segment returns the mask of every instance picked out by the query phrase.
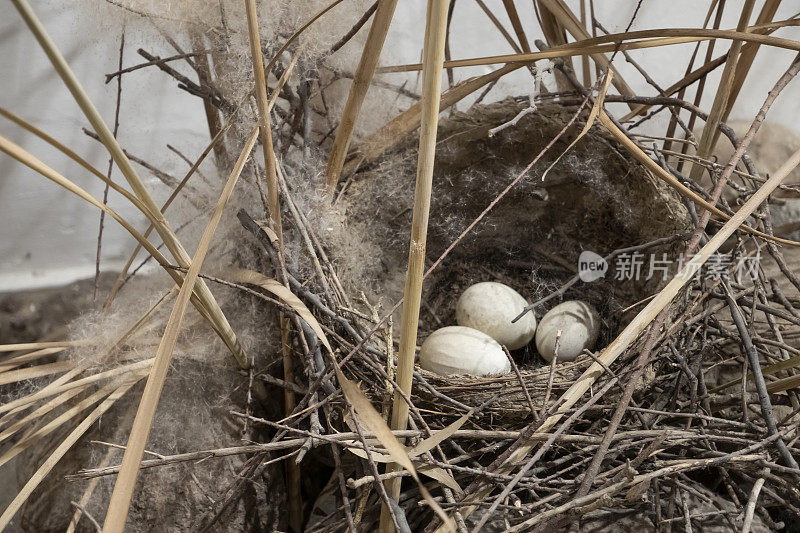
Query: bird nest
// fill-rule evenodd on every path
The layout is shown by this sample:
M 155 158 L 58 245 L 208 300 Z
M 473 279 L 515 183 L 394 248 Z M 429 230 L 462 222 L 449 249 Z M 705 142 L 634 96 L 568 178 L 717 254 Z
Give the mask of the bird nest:
M 511 286 L 531 302 L 543 301 L 535 309 L 538 318 L 559 301 L 577 299 L 591 302 L 599 312 L 602 324 L 595 350 L 607 345 L 638 310 L 638 304 L 657 291 L 663 282 L 662 275 L 650 276 L 645 263 L 638 273 L 621 269 L 625 254 L 616 254 L 617 262 L 609 261 L 606 276 L 591 282 L 576 280 L 579 254 L 590 251 L 602 256 L 637 246 L 648 255 L 675 257 L 689 228 L 690 217 L 680 198 L 595 128 L 564 154 L 583 126 L 580 120 L 567 127 L 576 108 L 549 104 L 512 122 L 527 105 L 522 100 L 509 99 L 489 105 L 477 105 L 440 122 L 427 247 L 429 265 L 454 243 L 458 243 L 425 281 L 420 321 L 419 342 L 439 327 L 455 324 L 455 303 L 465 288 L 479 281 L 498 281 Z M 368 259 L 371 266 L 366 277 L 373 280 L 376 291 L 394 301 L 400 298 L 406 261 L 416 165 L 417 135 L 410 135 L 382 158 L 353 176 L 344 194 L 349 222 L 379 253 Z M 490 401 L 487 410 L 497 422 L 513 424 L 529 416 L 531 405 L 540 410 L 546 395 L 555 400 L 593 361 L 589 353 L 550 369 L 531 344 L 512 353 L 520 372 L 490 377 L 437 375 L 417 368 L 414 392 L 416 406 L 447 413 L 457 405 L 474 407 Z M 467 235 L 460 235 L 492 203 L 500 199 Z M 541 156 L 537 157 L 565 126 L 568 131 Z M 503 190 L 522 173 L 524 177 L 504 195 Z M 543 173 L 563 152 L 562 156 L 542 180 Z M 525 168 L 538 157 L 530 170 Z

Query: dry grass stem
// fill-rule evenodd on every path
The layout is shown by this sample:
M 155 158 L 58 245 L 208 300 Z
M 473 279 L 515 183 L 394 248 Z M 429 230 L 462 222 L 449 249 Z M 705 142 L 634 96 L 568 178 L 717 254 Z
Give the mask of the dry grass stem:
M 425 268 L 425 254 L 435 155 L 441 87 L 442 66 L 444 59 L 444 46 L 446 34 L 447 4 L 444 0 L 432 0 L 429 5 L 425 36 L 422 103 L 419 148 L 408 266 L 407 270 L 401 320 L 399 349 L 397 355 L 397 382 L 403 393 L 410 394 L 413 374 L 423 276 Z M 408 421 L 408 406 L 396 389 L 392 408 L 391 429 L 396 430 L 406 428 Z M 397 501 L 399 497 L 401 478 L 389 480 L 387 484 L 390 497 Z M 389 512 L 385 507 L 381 514 L 381 532 L 390 531 Z
M 347 100 L 328 159 L 326 170 L 326 184 L 332 194 L 338 182 L 345 162 L 353 131 L 365 97 L 373 77 L 397 2 L 397 0 L 379 0 L 377 9 L 373 17 L 373 22 L 357 68 L 353 80 Z

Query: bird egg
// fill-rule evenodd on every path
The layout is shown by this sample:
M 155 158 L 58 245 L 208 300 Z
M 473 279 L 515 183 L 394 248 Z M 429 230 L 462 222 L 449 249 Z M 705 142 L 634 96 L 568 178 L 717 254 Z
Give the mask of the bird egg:
M 459 325 L 469 327 L 485 333 L 510 350 L 515 350 L 523 347 L 529 343 L 534 336 L 536 328 L 536 320 L 533 312 L 528 312 L 516 322 L 512 322 L 525 308 L 528 304 L 524 297 L 507 285 L 496 282 L 482 282 L 473 285 L 466 289 L 459 299 L 456 305 L 456 320 Z
M 600 323 L 599 316 L 594 307 L 584 301 L 567 301 L 556 306 L 544 315 L 540 321 L 536 333 L 536 346 L 539 353 L 545 360 L 551 361 L 554 357 L 557 332 L 561 330 L 561 335 L 558 348 L 558 361 L 574 361 L 583 350 L 592 348 L 598 336 Z
M 510 372 L 511 367 L 508 359 L 502 348 L 494 339 L 479 331 L 468 327 L 458 326 L 448 326 L 435 331 L 423 342 L 419 355 L 419 363 L 422 368 L 441 375 L 457 375 L 461 374 L 480 375 L 492 375 Z

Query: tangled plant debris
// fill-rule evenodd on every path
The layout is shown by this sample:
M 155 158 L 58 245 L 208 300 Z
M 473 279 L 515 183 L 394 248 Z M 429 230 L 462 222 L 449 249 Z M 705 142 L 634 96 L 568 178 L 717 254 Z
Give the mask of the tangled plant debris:
M 798 25 L 796 18 L 773 22 L 778 2 L 743 2 L 738 33 L 718 29 L 725 2 L 714 3 L 705 22 L 716 30 L 628 31 L 610 39 L 593 14 L 579 18 L 560 0 L 535 1 L 543 42 L 522 24 L 514 1 L 494 10 L 479 2 L 516 54 L 471 62 L 506 65 L 455 84 L 449 39 L 445 4 L 430 2 L 423 63 L 374 71 L 396 2 L 209 2 L 85 1 L 98 23 L 137 36 L 139 57 L 83 83 L 116 83 L 142 69 L 158 69 L 203 104 L 211 139 L 200 155 L 174 152 L 188 166 L 182 176 L 162 170 L 145 154 L 127 153 L 94 108 L 26 0 L 13 0 L 21 16 L 84 111 L 88 134 L 106 147 L 126 181 L 112 181 L 110 197 L 97 200 L 15 143 L 0 135 L 1 151 L 106 212 L 105 224 L 122 223 L 140 244 L 122 273 L 98 277 L 84 309 L 63 309 L 58 296 L 31 299 L 54 314 L 19 328 L 24 305 L 5 302 L 0 361 L 0 465 L 14 464 L 21 479 L 19 492 L 0 517 L 0 525 L 35 531 L 129 530 L 202 531 L 494 531 L 646 529 L 793 531 L 800 517 L 797 374 L 800 330 L 795 168 L 800 160 L 794 140 L 766 122 L 773 102 L 791 92 L 800 61 L 775 69 L 775 83 L 753 121 L 726 123 L 759 46 L 800 50 L 797 41 L 771 35 L 779 28 Z M 457 324 L 456 302 L 467 288 L 481 281 L 501 282 L 519 293 L 537 319 L 563 301 L 582 300 L 597 309 L 598 339 L 572 361 L 558 361 L 559 331 L 552 361 L 543 359 L 534 342 L 506 352 L 508 372 L 490 375 L 442 375 L 415 366 L 409 390 L 403 383 L 404 340 L 413 331 L 410 353 L 436 330 Z M 670 45 L 668 37 L 684 38 L 702 51 L 715 42 L 734 42 L 722 60 L 695 54 L 684 78 L 664 89 L 635 61 L 635 49 Z M 497 80 L 521 68 L 530 73 L 535 93 L 519 98 L 491 94 Z M 610 65 L 629 60 L 654 90 L 639 96 Z M 101 180 L 106 175 L 8 110 L 2 115 L 66 153 Z M 689 96 L 716 69 L 723 70 L 717 98 L 707 103 Z M 127 222 L 112 209 L 124 200 L 138 207 L 143 219 Z M 401 311 L 421 289 L 419 315 Z M 664 132 L 651 127 L 653 117 L 670 113 Z M 392 78 L 392 72 L 422 70 L 423 77 Z M 431 76 L 451 80 L 440 97 Z M 408 423 L 397 423 L 397 408 L 408 409 Z M 512 22 L 513 35 L 498 18 L 500 12 Z M 432 164 L 431 191 L 424 186 Z

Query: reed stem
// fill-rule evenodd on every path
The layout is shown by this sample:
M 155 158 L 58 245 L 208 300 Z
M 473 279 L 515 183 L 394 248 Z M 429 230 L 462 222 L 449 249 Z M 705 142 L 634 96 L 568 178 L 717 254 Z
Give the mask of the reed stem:
M 330 153 L 326 170 L 326 184 L 332 196 L 341 173 L 357 118 L 359 114 L 367 91 L 373 77 L 396 5 L 398 0 L 380 0 L 362 54 L 359 64 L 355 73 L 343 114 Z
M 256 0 L 245 0 L 246 12 L 252 64 L 255 78 L 255 94 L 259 117 L 259 126 L 263 152 L 267 186 L 267 202 L 271 226 L 277 237 L 277 246 L 280 265 L 278 269 L 278 275 L 283 285 L 288 285 L 285 273 L 283 239 L 276 160 L 271 129 L 270 111 L 272 106 L 267 94 L 267 77 L 269 73 L 265 71 L 262 52 L 257 12 Z M 300 491 L 300 474 L 299 465 L 294 461 L 286 461 L 289 524 L 292 530 L 299 533 L 302 529 L 303 513 Z M 294 383 L 294 376 L 291 349 L 289 343 L 290 325 L 283 313 L 279 312 L 278 318 L 281 330 L 282 350 L 284 380 L 290 383 Z M 284 409 L 287 416 L 293 412 L 295 405 L 294 392 L 285 389 L 284 394 Z M 299 55 L 299 51 L 279 83 L 284 84 Z M 276 87 L 275 98 L 281 87 Z
M 256 0 L 245 0 L 252 63 L 255 77 L 255 93 L 259 116 L 259 125 L 267 179 L 267 192 L 268 206 L 272 227 L 278 236 L 280 246 L 282 242 L 282 226 L 281 222 L 276 165 L 271 131 L 266 79 L 267 74 L 264 69 L 257 14 Z
M 411 237 L 401 322 L 401 332 L 398 356 L 397 384 L 404 393 L 410 396 L 412 381 L 424 269 L 427 232 L 431 197 L 443 68 L 448 4 L 447 0 L 429 0 L 428 4 L 423 63 L 423 77 L 422 108 L 416 184 L 412 220 Z M 407 428 L 409 409 L 401 394 L 395 391 L 391 423 L 391 428 L 395 430 Z M 397 501 L 399 497 L 402 478 L 393 478 L 386 483 L 390 497 Z M 389 511 L 384 507 L 381 514 L 380 532 L 389 532 L 393 528 Z M 388 469 L 397 469 L 398 465 L 390 465 Z
M 708 157 L 713 150 L 716 139 L 717 128 L 724 115 L 733 85 L 740 53 L 745 42 L 736 39 L 731 45 L 723 72 L 717 90 L 714 101 L 697 148 L 697 156 L 704 159 Z M 742 32 L 746 30 L 754 5 L 754 0 L 747 0 L 743 7 L 737 26 L 737 31 Z M 699 181 L 705 169 L 702 165 L 693 163 L 690 176 L 694 181 Z

